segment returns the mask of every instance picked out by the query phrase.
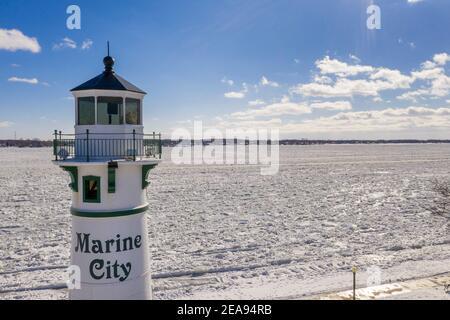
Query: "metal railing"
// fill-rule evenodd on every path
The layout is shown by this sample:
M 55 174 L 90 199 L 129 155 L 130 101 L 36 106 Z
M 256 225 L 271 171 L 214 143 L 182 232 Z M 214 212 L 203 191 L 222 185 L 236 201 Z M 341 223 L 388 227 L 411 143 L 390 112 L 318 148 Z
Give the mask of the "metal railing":
M 53 153 L 56 161 L 74 160 L 81 161 L 110 160 L 123 159 L 133 161 L 137 159 L 150 158 L 161 158 L 162 149 L 161 146 L 161 134 L 153 132 L 152 134 L 142 134 L 138 133 L 134 130 L 130 133 L 91 133 L 87 129 L 85 133 L 73 134 L 64 134 L 60 131 L 54 130 Z

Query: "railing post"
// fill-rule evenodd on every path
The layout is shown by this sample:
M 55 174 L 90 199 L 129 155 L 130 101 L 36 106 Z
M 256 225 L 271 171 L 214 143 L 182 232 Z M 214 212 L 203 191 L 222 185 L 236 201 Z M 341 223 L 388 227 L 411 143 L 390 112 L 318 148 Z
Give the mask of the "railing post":
M 136 146 L 135 135 L 136 133 L 134 128 L 133 131 L 133 161 L 136 161 Z
M 86 157 L 88 163 L 90 161 L 89 156 L 89 129 L 86 129 Z
M 162 144 L 161 137 L 161 133 L 159 133 L 159 159 L 161 159 L 162 153 Z
M 155 157 L 156 157 L 156 151 L 155 149 L 156 145 L 155 132 L 153 132 L 152 135 L 152 146 L 151 148 L 152 152 L 152 156 Z
M 57 142 L 58 134 L 57 130 L 54 130 L 54 140 L 53 145 L 55 160 L 56 161 L 58 160 L 57 149 Z

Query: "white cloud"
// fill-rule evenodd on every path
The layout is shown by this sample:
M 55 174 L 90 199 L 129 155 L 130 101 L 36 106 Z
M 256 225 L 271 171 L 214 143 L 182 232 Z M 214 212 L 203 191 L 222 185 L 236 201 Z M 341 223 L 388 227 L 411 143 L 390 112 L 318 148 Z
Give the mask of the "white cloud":
M 263 86 L 279 87 L 279 84 L 276 82 L 268 80 L 265 76 L 262 76 L 261 80 L 260 81 L 260 85 Z
M 77 42 L 73 40 L 68 37 L 64 37 L 59 43 L 53 44 L 52 50 L 70 49 L 75 49 L 79 48 Z M 88 50 L 93 46 L 94 42 L 90 39 L 86 39 L 81 43 L 80 48 L 82 50 Z
M 352 137 L 362 139 L 365 137 L 378 138 L 385 136 L 395 137 L 416 138 L 428 138 L 440 132 L 441 136 L 450 129 L 450 107 L 444 108 L 408 107 L 406 108 L 389 108 L 381 110 L 377 110 L 353 112 L 341 112 L 335 115 L 313 119 L 307 119 L 296 122 L 291 120 L 285 122 L 279 118 L 265 119 L 255 119 L 251 117 L 232 117 L 225 121 L 221 121 L 216 125 L 227 128 L 233 127 L 258 128 L 275 128 L 279 129 L 282 135 L 307 136 L 331 136 Z
M 246 94 L 248 91 L 248 85 L 244 82 L 243 84 L 242 82 L 242 87 L 243 87 L 241 91 L 234 91 L 228 92 L 224 94 L 224 97 L 234 99 L 240 99 L 244 98 Z
M 87 50 L 91 48 L 93 44 L 93 41 L 91 39 L 87 39 L 83 41 L 81 47 L 82 50 Z
M 414 81 L 425 81 L 426 85 L 418 89 L 404 93 L 396 98 L 400 100 L 407 100 L 415 102 L 419 99 L 423 99 L 427 97 L 434 99 L 442 98 L 450 94 L 450 78 L 445 73 L 444 67 L 450 60 L 450 56 L 446 53 L 441 53 L 433 55 L 433 61 L 426 61 L 421 64 L 421 70 L 411 72 L 411 76 Z
M 360 63 L 361 61 L 362 60 L 355 55 L 351 54 L 349 54 L 349 58 L 356 63 Z
M 307 97 L 319 97 L 318 101 L 302 102 L 294 102 L 286 96 L 278 102 L 266 104 L 261 100 L 248 101 L 249 108 L 243 111 L 237 112 L 224 116 L 222 123 L 240 125 L 245 122 L 247 124 L 262 125 L 269 119 L 274 120 L 271 125 L 278 126 L 283 134 L 295 132 L 297 136 L 301 133 L 312 133 L 322 135 L 332 133 L 340 135 L 357 137 L 358 133 L 367 134 L 372 137 L 387 136 L 389 132 L 393 132 L 393 136 L 416 137 L 426 137 L 436 134 L 441 135 L 450 128 L 450 76 L 446 75 L 445 65 L 450 61 L 450 56 L 445 53 L 438 53 L 429 60 L 421 64 L 419 69 L 404 74 L 399 70 L 382 67 L 376 67 L 368 65 L 354 65 L 326 57 L 316 61 L 317 71 L 311 82 L 299 84 L 289 89 L 290 93 L 298 94 Z M 446 108 L 432 108 L 425 105 L 405 108 L 390 108 L 382 110 L 361 111 L 355 112 L 351 111 L 353 107 L 351 102 L 344 98 L 351 98 L 355 96 L 370 97 L 373 102 L 392 103 L 380 94 L 387 90 L 394 90 L 398 95 L 397 99 L 417 102 L 421 99 L 439 99 Z M 289 117 L 287 116 L 310 114 L 315 110 L 321 109 L 340 112 L 329 117 L 311 118 L 310 116 L 300 121 L 304 117 Z M 246 92 L 238 92 L 243 97 Z
M 38 79 L 34 78 L 21 78 L 17 77 L 13 76 L 15 77 L 11 77 L 7 80 L 10 82 L 18 82 L 32 84 L 34 85 L 39 83 Z
M 327 76 L 319 75 L 315 76 L 313 82 L 303 84 L 299 84 L 291 89 L 291 92 L 305 96 L 312 97 L 352 97 L 356 96 L 373 97 L 378 97 L 381 92 L 386 90 L 409 89 L 411 85 L 416 79 L 412 76 L 404 75 L 398 70 L 381 67 L 376 67 L 365 65 L 350 65 L 344 62 L 326 56 L 324 59 L 315 61 L 316 66 L 319 70 L 321 74 L 328 74 L 337 76 L 335 80 Z M 357 79 L 347 77 L 359 75 Z
M 379 82 L 376 84 L 380 85 L 380 89 L 383 90 L 390 89 L 409 88 L 411 83 L 415 80 L 410 77 L 404 75 L 399 71 L 386 68 L 378 68 L 370 75 L 370 79 L 374 80 L 381 79 L 386 80 L 389 84 L 385 83 L 381 86 Z
M 416 80 L 430 80 L 438 78 L 444 74 L 444 69 L 440 68 L 428 68 L 429 66 L 425 63 L 423 64 L 422 65 L 423 69 L 419 71 L 415 71 L 411 72 L 412 77 Z
M 298 59 L 294 59 L 294 63 L 297 64 L 301 63 L 300 62 L 300 60 Z
M 58 43 L 53 45 L 53 50 L 57 50 L 67 48 L 72 49 L 76 49 L 77 47 L 77 43 L 73 40 L 67 37 L 64 37 L 61 42 Z
M 422 69 L 432 69 L 436 67 L 436 64 L 434 62 L 430 61 L 425 61 L 425 62 L 421 64 Z
M 441 75 L 432 81 L 432 85 L 430 89 L 430 95 L 436 97 L 444 97 L 450 94 L 450 77 L 449 77 L 445 75 Z
M 5 128 L 9 127 L 13 125 L 13 122 L 7 121 L 0 121 L 0 128 Z
M 234 85 L 234 81 L 230 79 L 228 79 L 225 77 L 223 78 L 222 78 L 221 82 L 224 83 L 229 84 L 227 85 L 232 86 Z
M 256 100 L 249 101 L 248 104 L 250 106 L 258 106 L 265 105 L 265 101 L 264 101 L 260 99 L 256 99 Z
M 444 65 L 448 62 L 450 61 L 450 55 L 446 53 L 442 53 L 434 55 L 433 60 L 433 61 L 439 65 L 443 66 Z
M 21 65 L 14 63 L 13 64 L 12 62 L 11 67 L 17 68 L 22 66 Z
M 315 63 L 316 67 L 319 69 L 321 74 L 333 74 L 342 77 L 350 76 L 354 76 L 361 73 L 369 73 L 373 71 L 373 67 L 369 66 L 359 65 L 350 65 L 344 62 L 342 62 L 336 59 L 332 59 L 331 60 L 329 56 L 325 56 L 322 60 L 317 60 Z
M 415 49 L 416 48 L 416 44 L 413 42 L 404 41 L 402 38 L 399 38 L 398 41 L 399 44 L 404 45 L 402 44 L 407 44 L 411 49 Z
M 411 91 L 404 93 L 401 95 L 397 97 L 397 99 L 402 100 L 406 100 L 414 102 L 417 102 L 417 99 L 427 95 L 429 92 L 428 90 L 422 89 L 418 89 L 420 90 Z
M 378 92 L 364 80 L 359 80 L 353 81 L 346 79 L 340 79 L 333 85 L 318 83 L 301 84 L 296 87 L 292 88 L 292 92 L 298 94 L 305 96 L 313 97 L 351 97 L 355 95 L 370 96 L 377 96 Z
M 329 84 L 333 82 L 333 81 L 330 77 L 326 76 L 315 75 L 314 80 L 314 82 L 322 84 Z
M 339 78 L 333 85 L 318 83 L 300 84 L 290 90 L 294 93 L 306 96 L 325 97 L 342 97 L 365 96 L 378 96 L 380 91 L 397 89 L 402 88 L 409 88 L 408 81 L 401 74 L 391 73 L 380 73 L 375 75 L 375 79 L 384 79 L 382 80 L 370 80 L 362 79 L 352 80 L 344 78 Z
M 390 131 L 403 131 L 410 132 L 415 129 L 424 128 L 446 129 L 450 128 L 450 108 L 440 108 L 436 109 L 421 107 L 408 107 L 397 109 L 391 108 L 380 110 L 341 113 L 328 117 L 322 117 L 297 123 L 287 124 L 280 128 L 285 132 L 324 133 L 370 132 L 369 131 L 381 132 Z
M 5 50 L 14 52 L 18 50 L 29 51 L 33 53 L 38 53 L 42 50 L 36 37 L 29 37 L 23 34 L 20 30 L 14 29 L 0 29 L 0 50 Z
M 290 89 L 290 92 L 309 97 L 332 98 L 309 102 L 293 102 L 287 96 L 278 102 L 264 105 L 257 100 L 249 101 L 249 109 L 224 116 L 219 122 L 224 125 L 233 126 L 277 127 L 283 135 L 328 137 L 332 136 L 361 138 L 365 137 L 376 138 L 382 137 L 399 138 L 417 138 L 444 137 L 450 128 L 450 76 L 446 75 L 445 65 L 450 61 L 450 55 L 440 52 L 420 65 L 419 69 L 404 74 L 399 70 L 367 65 L 351 64 L 327 57 L 316 61 L 316 74 L 310 83 L 301 83 Z M 335 98 L 350 98 L 356 96 L 371 97 L 372 101 L 387 104 L 392 101 L 381 95 L 386 90 L 396 90 L 397 99 L 418 102 L 422 99 L 441 99 L 443 108 L 432 108 L 425 105 L 354 112 L 350 101 Z M 334 115 L 326 117 L 296 117 L 292 116 L 308 114 L 320 109 L 335 111 Z
M 408 100 L 416 102 L 418 98 L 422 98 L 429 97 L 433 99 L 441 98 L 446 96 L 450 94 L 450 77 L 444 74 L 444 70 L 441 68 L 437 68 L 433 69 L 427 69 L 415 72 L 411 72 L 415 80 L 426 80 L 430 87 L 423 87 L 419 89 L 407 92 L 397 97 L 397 99 L 404 100 Z
M 425 0 L 407 0 L 408 3 L 413 4 L 415 4 L 423 1 Z
M 290 100 L 286 95 L 280 102 L 274 103 L 263 107 L 259 109 L 252 109 L 240 112 L 236 112 L 231 114 L 231 118 L 242 119 L 253 119 L 256 117 L 269 117 L 285 115 L 298 115 L 302 114 L 311 113 L 311 108 L 305 104 L 292 102 Z
M 352 109 L 352 105 L 350 102 L 346 101 L 338 101 L 332 102 L 326 101 L 328 102 L 318 102 L 310 104 L 310 107 L 314 109 L 336 110 L 350 110 Z
M 224 93 L 224 97 L 226 98 L 237 99 L 241 99 L 245 97 L 245 93 L 244 92 L 230 91 L 232 92 L 228 92 Z

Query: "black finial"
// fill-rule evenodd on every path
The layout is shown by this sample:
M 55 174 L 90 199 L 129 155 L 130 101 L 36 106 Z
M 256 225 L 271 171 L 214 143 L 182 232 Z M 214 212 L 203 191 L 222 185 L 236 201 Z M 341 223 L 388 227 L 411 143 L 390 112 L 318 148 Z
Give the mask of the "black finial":
M 113 70 L 114 63 L 114 59 L 110 56 L 109 47 L 109 41 L 107 41 L 107 55 L 103 60 L 103 62 L 105 66 L 105 72 L 112 72 Z

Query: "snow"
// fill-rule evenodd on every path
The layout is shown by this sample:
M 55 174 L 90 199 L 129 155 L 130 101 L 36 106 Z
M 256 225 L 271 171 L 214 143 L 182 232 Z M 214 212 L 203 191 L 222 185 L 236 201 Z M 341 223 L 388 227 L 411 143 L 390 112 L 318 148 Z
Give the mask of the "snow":
M 431 215 L 424 207 L 433 199 L 430 186 L 433 178 L 449 178 L 450 144 L 426 144 L 420 145 L 356 145 L 280 146 L 280 172 L 273 176 L 261 176 L 258 166 L 234 165 L 175 165 L 170 162 L 170 148 L 163 148 L 163 163 L 151 171 L 148 192 L 150 207 L 148 214 L 151 263 L 155 299 L 234 298 L 305 298 L 325 292 L 349 290 L 351 286 L 351 266 L 356 265 L 360 271 L 358 287 L 366 287 L 366 269 L 373 266 L 380 268 L 383 283 L 426 277 L 450 271 L 450 242 L 448 222 L 444 218 Z M 65 268 L 69 263 L 70 227 L 70 176 L 51 163 L 51 149 L 0 148 L 0 299 L 66 299 L 68 290 L 64 289 Z M 418 298 L 445 298 L 442 288 L 421 289 Z M 404 298 L 415 297 L 411 293 Z

